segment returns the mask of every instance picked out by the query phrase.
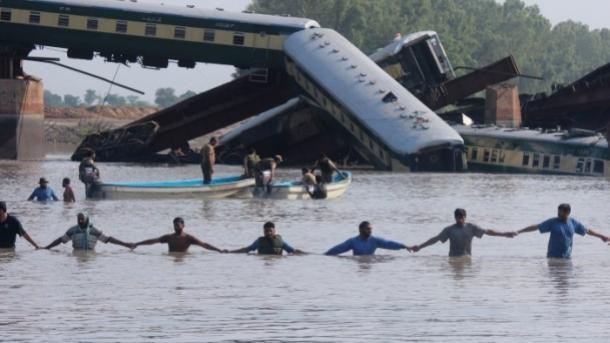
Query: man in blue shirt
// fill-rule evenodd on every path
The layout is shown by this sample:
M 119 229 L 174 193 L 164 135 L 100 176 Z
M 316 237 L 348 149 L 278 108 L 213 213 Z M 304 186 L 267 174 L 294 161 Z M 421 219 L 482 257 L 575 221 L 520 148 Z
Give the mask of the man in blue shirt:
M 271 222 L 266 222 L 263 227 L 264 232 L 264 236 L 260 237 L 251 244 L 250 246 L 231 251 L 231 253 L 248 253 L 256 250 L 259 255 L 282 255 L 284 251 L 290 254 L 302 254 L 303 252 L 297 249 L 292 248 L 288 243 L 284 241 L 282 237 L 276 233 L 275 225 Z
M 59 199 L 55 194 L 52 188 L 48 187 L 48 180 L 42 176 L 39 181 L 39 187 L 36 188 L 27 200 L 30 201 L 35 200 L 43 202 L 52 200 L 57 202 Z
M 589 235 L 599 238 L 604 242 L 608 242 L 610 238 L 599 233 L 591 229 L 588 229 L 575 219 L 569 217 L 571 212 L 571 208 L 569 204 L 564 203 L 559 205 L 558 210 L 558 216 L 547 220 L 537 225 L 532 225 L 517 232 L 520 233 L 538 231 L 541 233 L 550 233 L 547 254 L 547 258 L 560 258 L 567 259 L 571 258 L 573 242 L 573 237 L 575 233 L 582 236 Z
M 368 221 L 364 221 L 359 226 L 359 235 L 355 237 L 351 238 L 327 251 L 324 255 L 337 255 L 352 250 L 354 256 L 374 255 L 377 248 L 393 250 L 398 250 L 405 249 L 410 250 L 406 245 L 396 242 L 377 237 L 372 236 L 372 226 Z

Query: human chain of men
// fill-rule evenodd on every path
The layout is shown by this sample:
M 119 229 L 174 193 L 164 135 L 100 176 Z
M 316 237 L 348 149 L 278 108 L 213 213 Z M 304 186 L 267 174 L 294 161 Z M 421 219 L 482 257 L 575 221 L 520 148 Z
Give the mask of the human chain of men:
M 470 256 L 473 237 L 480 238 L 485 235 L 512 238 L 523 233 L 537 231 L 550 234 L 547 257 L 567 259 L 571 258 L 574 234 L 594 236 L 607 243 L 610 238 L 592 229 L 588 228 L 570 216 L 571 208 L 569 204 L 560 204 L 557 217 L 551 218 L 539 224 L 529 226 L 519 231 L 503 232 L 482 228 L 474 224 L 466 222 L 467 214 L 464 209 L 459 208 L 454 211 L 455 224 L 447 227 L 439 234 L 419 245 L 408 246 L 404 244 L 372 235 L 373 228 L 370 222 L 365 221 L 360 224 L 358 236 L 350 238 L 326 251 L 325 255 L 337 255 L 350 251 L 357 256 L 374 255 L 377 249 L 399 250 L 404 249 L 410 252 L 416 252 L 438 242 L 450 241 L 449 256 L 453 257 Z M 134 243 L 124 242 L 111 236 L 107 236 L 93 225 L 87 216 L 81 212 L 77 216 L 77 224 L 67 230 L 65 234 L 44 247 L 40 247 L 26 232 L 18 219 L 7 212 L 6 202 L 0 202 L 0 248 L 15 248 L 16 236 L 21 236 L 37 249 L 51 249 L 63 243 L 72 242 L 73 248 L 79 250 L 94 250 L 97 242 L 110 243 L 134 249 L 142 245 L 167 244 L 170 252 L 186 252 L 191 245 L 197 245 L 205 249 L 225 253 L 248 253 L 254 251 L 262 255 L 305 254 L 305 252 L 294 248 L 277 233 L 274 222 L 266 222 L 263 227 L 263 235 L 248 246 L 235 250 L 220 249 L 185 232 L 185 222 L 183 218 L 178 217 L 173 220 L 174 232 L 163 236 Z

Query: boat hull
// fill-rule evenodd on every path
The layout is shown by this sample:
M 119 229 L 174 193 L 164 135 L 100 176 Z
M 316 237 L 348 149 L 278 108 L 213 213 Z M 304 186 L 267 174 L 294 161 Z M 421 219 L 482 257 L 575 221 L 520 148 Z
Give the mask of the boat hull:
M 237 177 L 219 179 L 208 185 L 204 185 L 201 179 L 164 182 L 158 182 L 101 184 L 99 198 L 115 200 L 128 199 L 218 199 L 230 197 L 254 186 L 254 179 L 242 179 Z
M 269 189 L 267 190 L 257 187 L 254 188 L 251 195 L 256 198 L 288 200 L 305 200 L 312 199 L 311 197 L 303 185 L 295 182 L 290 182 L 286 183 L 282 183 L 274 185 Z M 326 199 L 336 199 L 342 197 L 349 187 L 352 181 L 352 175 L 348 171 L 343 173 L 348 177 L 342 178 L 337 176 L 335 181 L 326 185 L 327 195 Z

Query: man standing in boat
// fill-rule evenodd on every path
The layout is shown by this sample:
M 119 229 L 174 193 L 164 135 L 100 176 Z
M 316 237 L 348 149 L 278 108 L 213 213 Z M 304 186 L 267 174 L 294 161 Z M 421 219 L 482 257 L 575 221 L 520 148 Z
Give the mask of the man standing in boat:
M 321 172 L 322 178 L 322 183 L 333 183 L 333 172 L 337 172 L 340 176 L 341 174 L 340 170 L 336 166 L 333 161 L 324 154 L 321 154 L 320 158 L 316 162 L 311 171 L 312 173 L 319 168 Z
M 398 250 L 405 249 L 410 251 L 410 248 L 404 244 L 397 242 L 388 240 L 378 237 L 372 235 L 372 225 L 367 221 L 362 221 L 359 226 L 359 235 L 349 239 L 342 243 L 328 250 L 324 255 L 332 255 L 330 256 L 338 255 L 351 250 L 354 256 L 363 256 L 374 255 L 377 248 L 392 250 Z
M 547 252 L 547 257 L 551 258 L 570 259 L 571 257 L 573 242 L 573 237 L 575 233 L 583 236 L 588 235 L 599 238 L 604 242 L 609 242 L 610 238 L 599 233 L 592 229 L 586 227 L 574 218 L 570 218 L 571 208 L 569 204 L 565 203 L 558 206 L 558 215 L 539 224 L 530 226 L 518 231 L 519 234 L 529 232 L 539 231 L 541 233 L 550 233 Z
M 248 253 L 255 250 L 260 255 L 282 255 L 284 251 L 290 254 L 303 254 L 303 252 L 297 249 L 292 248 L 280 235 L 276 233 L 275 225 L 271 222 L 266 222 L 263 227 L 264 236 L 260 237 L 251 244 L 250 246 L 231 251 L 231 253 Z
M 212 175 L 214 172 L 214 166 L 216 161 L 215 148 L 218 142 L 217 137 L 211 137 L 208 144 L 204 145 L 201 150 L 201 168 L 203 175 L 203 184 L 210 184 L 212 180 Z
M 80 212 L 77 216 L 77 224 L 69 229 L 67 231 L 64 235 L 58 238 L 47 246 L 44 249 L 50 249 L 62 243 L 66 243 L 72 241 L 73 249 L 78 250 L 95 250 L 95 247 L 98 240 L 104 243 L 110 243 L 126 247 L 131 249 L 135 248 L 133 244 L 123 242 L 113 237 L 104 235 L 103 232 L 94 227 L 87 216 Z
M 226 252 L 200 240 L 193 236 L 184 232 L 185 224 L 184 219 L 180 217 L 176 217 L 173 221 L 174 230 L 174 234 L 167 234 L 157 238 L 142 241 L 134 244 L 133 246 L 134 250 L 137 246 L 144 245 L 149 245 L 162 243 L 167 244 L 170 252 L 186 252 L 191 245 L 197 245 L 205 249 L 220 252 Z
M 275 177 L 275 172 L 278 166 L 283 160 L 282 155 L 277 155 L 272 158 L 264 158 L 256 165 L 255 172 L 256 187 L 264 187 L 269 193 L 271 185 Z
M 440 242 L 445 243 L 448 239 L 450 242 L 449 256 L 453 257 L 470 256 L 473 237 L 481 238 L 485 235 L 512 238 L 516 236 L 518 232 L 499 232 L 488 229 L 483 229 L 476 225 L 466 222 L 466 210 L 459 208 L 454 211 L 455 224 L 445 228 L 440 234 L 419 245 L 412 246 L 410 249 L 417 252 L 426 247 L 434 244 L 440 241 Z
M 249 178 L 255 177 L 255 172 L 256 166 L 261 160 L 260 156 L 257 154 L 255 149 L 253 148 L 249 148 L 248 153 L 249 154 L 244 157 L 244 177 Z

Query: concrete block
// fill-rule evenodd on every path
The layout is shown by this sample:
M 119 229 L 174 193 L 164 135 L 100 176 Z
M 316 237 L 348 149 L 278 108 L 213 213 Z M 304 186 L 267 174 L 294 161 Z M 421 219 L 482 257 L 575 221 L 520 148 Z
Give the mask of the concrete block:
M 518 88 L 516 85 L 508 84 L 497 84 L 486 88 L 486 98 L 485 121 L 486 124 L 493 124 L 506 127 L 519 127 L 521 124 L 521 108 L 519 99 Z

